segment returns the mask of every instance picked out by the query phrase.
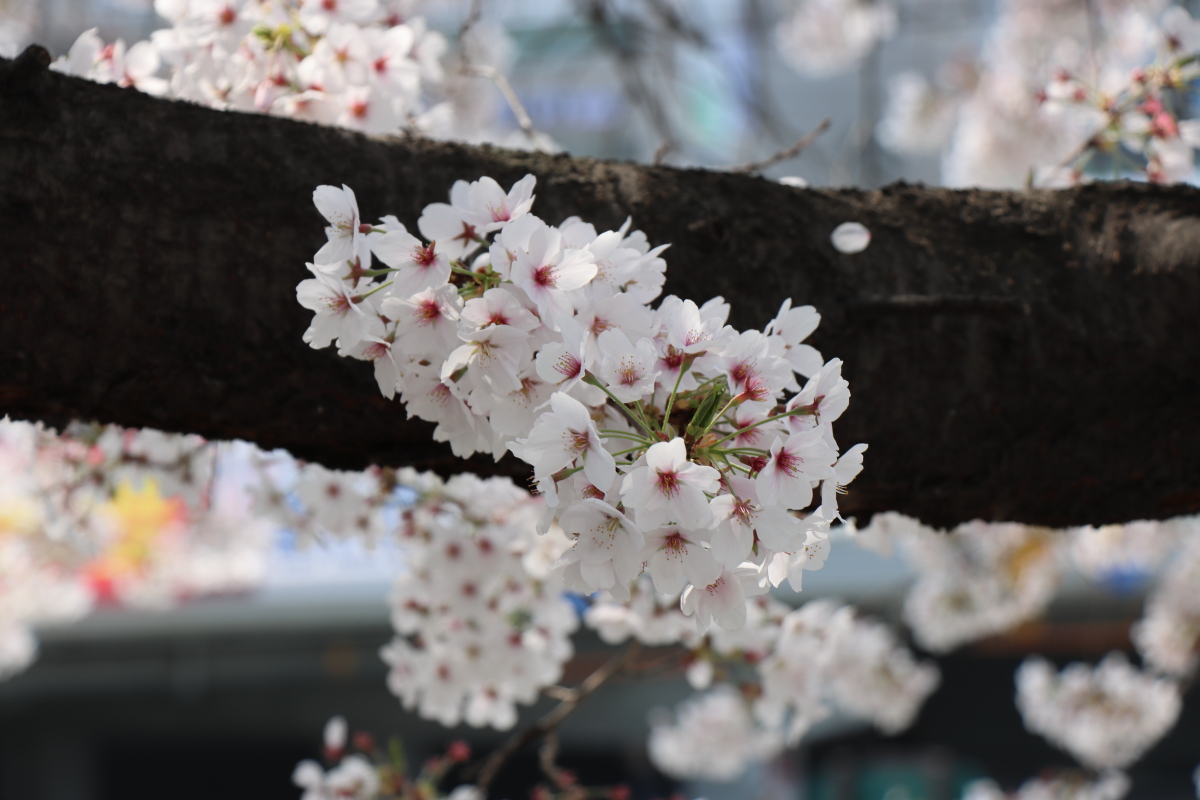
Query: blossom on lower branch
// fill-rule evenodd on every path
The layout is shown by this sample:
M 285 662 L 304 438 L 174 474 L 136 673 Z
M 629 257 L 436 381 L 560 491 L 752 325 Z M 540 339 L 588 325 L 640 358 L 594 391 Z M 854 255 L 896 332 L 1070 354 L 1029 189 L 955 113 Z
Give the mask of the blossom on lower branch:
M 1017 704 L 1027 727 L 1065 749 L 1087 766 L 1097 770 L 1108 768 L 1123 769 L 1135 762 L 1174 725 L 1182 706 L 1179 687 L 1175 682 L 1146 674 L 1130 664 L 1120 652 L 1112 652 L 1093 669 L 1082 663 L 1073 663 L 1057 674 L 1050 663 L 1040 658 L 1027 659 L 1016 672 Z
M 706 642 L 693 643 L 693 657 L 708 667 L 687 671 L 693 683 L 717 674 L 726 680 L 741 676 L 740 692 L 727 682 L 681 706 L 674 722 L 660 715 L 652 720 L 650 755 L 657 767 L 676 777 L 733 780 L 750 763 L 771 758 L 786 745 L 795 745 L 813 725 L 836 711 L 869 720 L 886 734 L 895 734 L 910 726 L 924 701 L 939 683 L 940 675 L 933 663 L 919 663 L 908 649 L 898 644 L 892 631 L 883 623 L 860 617 L 852 606 L 839 607 L 828 600 L 814 601 L 792 612 L 766 597 L 742 604 L 751 621 L 739 632 L 712 629 Z M 588 624 L 602 624 L 599 614 L 590 614 Z
M 587 594 L 602 589 L 622 599 L 645 568 L 662 591 L 682 590 L 682 610 L 700 626 L 740 627 L 745 621 L 745 600 L 787 580 L 798 590 L 802 573 L 823 563 L 829 526 L 838 518 L 835 495 L 859 472 L 864 444 L 840 457 L 831 426 L 846 408 L 850 394 L 838 358 L 822 365 L 819 353 L 802 343 L 820 320 L 812 307 L 792 308 L 789 299 L 763 331 L 738 331 L 725 323 L 731 308 L 719 297 L 702 305 L 672 296 L 651 309 L 662 288 L 665 262 L 639 231 L 600 232 L 575 217 L 553 227 L 532 213 L 534 178 L 528 175 L 507 194 L 490 178 L 454 184 L 449 203 L 428 205 L 416 227 L 422 234 L 460 232 L 425 244 L 393 217 L 349 230 L 361 216 L 350 188 L 319 187 L 313 197 L 330 222 L 329 241 L 314 257 L 313 277 L 297 286 L 297 299 L 316 314 L 305 340 L 316 348 L 337 341 L 340 355 L 386 364 L 376 372 L 384 395 L 399 393 L 410 414 L 436 423 L 435 439 L 449 442 L 457 455 L 512 452 L 532 465 L 538 488 L 546 498 L 539 531 L 560 527 L 572 542 L 561 562 L 567 587 Z
M 404 511 L 400 534 L 408 554 L 408 569 L 397 578 L 391 599 L 393 624 L 398 636 L 380 652 L 390 667 L 388 685 L 407 708 L 449 727 L 465 721 L 471 725 L 510 729 L 517 720 L 516 704 L 535 703 L 541 690 L 560 680 L 563 665 L 574 653 L 569 637 L 579 624 L 575 610 L 561 594 L 561 576 L 546 569 L 570 545 L 560 533 L 540 538 L 534 533 L 541 503 L 506 479 L 485 480 L 462 474 L 444 483 L 432 475 L 420 476 L 408 469 L 399 476 L 401 484 L 420 491 L 414 503 Z

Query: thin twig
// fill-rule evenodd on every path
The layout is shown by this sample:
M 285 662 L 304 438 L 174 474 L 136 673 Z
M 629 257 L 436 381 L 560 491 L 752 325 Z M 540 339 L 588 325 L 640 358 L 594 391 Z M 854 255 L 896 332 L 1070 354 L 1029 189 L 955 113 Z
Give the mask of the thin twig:
M 459 73 L 485 78 L 491 81 L 499 90 L 511 109 L 519 126 L 531 143 L 537 146 L 538 138 L 530 117 L 506 77 L 498 70 L 491 66 L 472 64 L 467 56 L 465 37 L 481 19 L 483 0 L 472 0 L 468 14 L 461 25 L 457 35 L 459 47 Z
M 553 781 L 558 789 L 566 789 L 572 782 L 570 774 L 556 764 L 559 746 L 559 740 L 556 732 L 550 732 L 546 736 L 543 744 L 539 751 L 539 764 L 544 774 Z
M 671 151 L 678 148 L 678 140 L 673 132 L 670 120 L 662 100 L 651 88 L 641 70 L 645 53 L 643 48 L 616 35 L 616 27 L 627 27 L 631 37 L 636 37 L 640 33 L 645 41 L 645 31 L 640 30 L 629 18 L 615 11 L 619 18 L 614 21 L 609 19 L 609 11 L 606 0 L 587 0 L 586 6 L 589 19 L 600 44 L 612 52 L 625 95 L 634 106 L 639 106 L 645 111 L 651 125 L 662 141 L 670 146 Z
M 460 27 L 457 36 L 461 48 L 464 37 L 479 20 L 482 12 L 482 0 L 472 0 L 469 12 Z
M 637 641 L 631 643 L 620 653 L 592 673 L 568 696 L 560 694 L 564 698 L 559 705 L 527 729 L 511 737 L 492 753 L 479 771 L 475 786 L 484 793 L 508 759 L 528 744 L 554 731 L 562 721 L 574 711 L 582 701 L 594 692 L 624 666 L 640 650 Z
M 484 65 L 463 65 L 466 73 L 489 79 L 494 83 L 504 97 L 513 113 L 519 126 L 529 140 L 537 146 L 538 140 L 537 133 L 527 112 L 506 77 L 498 70 L 492 67 Z
M 809 133 L 789 147 L 763 160 L 746 164 L 728 169 L 729 172 L 745 174 L 752 174 L 760 172 L 778 163 L 789 160 L 798 156 L 829 128 L 831 122 L 830 118 L 825 118 Z

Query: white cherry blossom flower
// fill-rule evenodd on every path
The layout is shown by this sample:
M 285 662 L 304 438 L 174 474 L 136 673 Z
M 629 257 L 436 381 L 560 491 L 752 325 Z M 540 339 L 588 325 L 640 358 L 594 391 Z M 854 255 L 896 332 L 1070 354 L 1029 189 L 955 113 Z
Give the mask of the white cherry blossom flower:
M 713 622 L 723 628 L 738 629 L 745 625 L 747 616 L 746 598 L 764 593 L 766 589 L 760 586 L 757 577 L 757 570 L 751 567 L 740 566 L 732 570 L 723 567 L 719 575 L 713 582 L 706 585 L 688 585 L 681 597 L 681 609 L 685 615 L 694 617 L 698 630 L 705 631 Z
M 435 289 L 426 289 L 407 297 L 388 297 L 381 302 L 381 312 L 387 317 L 396 321 L 396 335 L 405 351 L 414 355 L 442 355 L 460 343 L 458 333 L 461 299 L 453 285 L 443 285 Z
M 845 487 L 854 480 L 861 471 L 863 466 L 863 454 L 868 449 L 866 444 L 861 443 L 852 447 L 840 456 L 834 466 L 834 477 L 825 479 L 822 483 L 821 505 L 829 514 L 841 517 L 837 513 L 837 494 L 844 491 Z
M 438 250 L 436 243 L 425 245 L 401 226 L 398 230 L 389 231 L 373 241 L 371 246 L 376 256 L 387 265 L 399 271 L 389 276 L 393 283 L 390 294 L 397 297 L 406 298 L 426 289 L 437 289 L 446 284 L 451 272 L 449 260 L 446 255 Z
M 730 491 L 714 498 L 710 506 L 718 523 L 712 537 L 712 552 L 722 564 L 732 569 L 749 557 L 756 537 L 774 551 L 785 553 L 795 552 L 804 545 L 804 531 L 799 520 L 779 506 L 761 506 L 753 480 L 740 476 L 726 477 Z
M 555 392 L 550 398 L 551 412 L 542 414 L 527 438 L 517 439 L 512 451 L 521 458 L 534 466 L 535 476 L 542 480 L 580 461 L 591 484 L 606 492 L 616 477 L 615 462 L 612 455 L 603 448 L 597 428 L 584 405 L 563 392 Z
M 783 349 L 782 355 L 789 363 L 794 371 L 806 377 L 818 374 L 824 363 L 819 351 L 803 342 L 819 326 L 820 316 L 812 306 L 804 306 L 793 309 L 789 298 L 784 300 L 776 317 L 765 329 L 765 333 L 772 337 L 773 342 L 778 341 Z
M 529 212 L 535 197 L 533 193 L 537 179 L 531 173 L 515 183 L 508 193 L 504 192 L 497 182 L 488 176 L 468 185 L 465 198 L 461 196 L 452 200 L 464 219 L 483 232 L 494 231 Z M 465 200 L 465 207 L 459 204 Z
M 537 317 L 522 305 L 509 288 L 497 287 L 486 291 L 482 296 L 467 301 L 462 313 L 463 320 L 478 329 L 494 325 L 508 325 L 528 333 L 532 332 L 541 325 Z
M 1127 662 L 1122 654 L 1113 652 L 1093 669 L 1081 663 L 1071 664 L 1059 673 L 1045 659 L 1033 658 L 1026 660 L 1017 671 L 1017 704 L 1027 727 L 1051 740 L 1093 769 L 1114 768 L 1123 769 L 1133 763 L 1174 725 L 1182 705 L 1178 687 L 1174 682 L 1145 675 Z
M 612 329 L 601 333 L 597 341 L 600 357 L 599 377 L 618 400 L 628 404 L 652 394 L 659 371 L 655 369 L 657 360 L 654 345 L 649 339 L 642 338 L 635 347 L 621 330 Z
M 756 488 L 762 501 L 769 505 L 781 505 L 790 509 L 803 509 L 812 502 L 812 481 L 835 477 L 834 466 L 837 456 L 825 441 L 821 429 L 814 429 L 792 434 L 785 440 L 777 437 L 770 448 L 770 457 L 756 479 Z
M 657 592 L 670 595 L 681 593 L 687 583 L 707 585 L 718 578 L 721 568 L 707 549 L 703 547 L 702 541 L 698 535 L 673 526 L 645 531 L 646 544 L 642 556 Z
M 352 260 L 366 253 L 366 240 L 361 230 L 361 221 L 354 191 L 344 185 L 339 189 L 333 186 L 321 185 L 313 192 L 313 203 L 329 223 L 325 230 L 328 240 L 313 258 L 316 264 L 334 264 Z
M 624 514 L 602 500 L 587 498 L 572 506 L 560 516 L 559 521 L 565 533 L 577 537 L 575 546 L 564 559 L 570 563 L 577 563 L 580 575 L 585 584 L 593 589 L 607 589 L 618 598 L 628 598 L 628 584 L 642 570 L 641 551 L 644 545 L 644 535 Z
M 327 273 L 314 264 L 307 264 L 314 277 L 301 282 L 297 287 L 297 301 L 302 306 L 317 313 L 302 339 L 316 350 L 327 347 L 337 338 L 342 349 L 351 347 L 361 340 L 366 330 L 367 320 L 362 305 L 361 295 L 348 292 L 345 284 Z
M 624 479 L 621 489 L 626 506 L 636 510 L 638 523 L 644 527 L 655 527 L 674 522 L 692 530 L 709 527 L 714 518 L 705 493 L 714 493 L 718 490 L 719 472 L 715 469 L 688 461 L 683 439 L 676 437 L 670 441 L 656 443 L 646 451 L 644 465 L 633 469 Z
M 746 702 L 734 687 L 723 684 L 710 692 L 687 701 L 677 709 L 676 720 L 652 720 L 648 749 L 651 759 L 657 768 L 676 778 L 696 778 L 728 782 L 738 778 L 749 764 L 770 759 L 782 749 L 783 744 L 777 731 L 758 727 L 748 711 Z
M 442 381 L 451 381 L 459 370 L 466 368 L 473 381 L 479 385 L 491 386 L 497 391 L 506 393 L 519 390 L 521 386 L 519 371 L 528 350 L 529 334 L 511 326 L 505 325 L 496 325 L 474 332 L 466 333 L 460 331 L 459 337 L 467 342 L 452 352 L 446 359 L 441 368 Z
M 561 245 L 561 234 L 554 228 L 543 226 L 531 234 L 527 249 L 518 250 L 511 265 L 510 277 L 514 284 L 525 292 L 536 305 L 543 321 L 557 331 L 559 320 L 572 316 L 574 310 L 570 293 L 585 286 L 597 274 L 592 254 L 585 250 L 564 250 Z

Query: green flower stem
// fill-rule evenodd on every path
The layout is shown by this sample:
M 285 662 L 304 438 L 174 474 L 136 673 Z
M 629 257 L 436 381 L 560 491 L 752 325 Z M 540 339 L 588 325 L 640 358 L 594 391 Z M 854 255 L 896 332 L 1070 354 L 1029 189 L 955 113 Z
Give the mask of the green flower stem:
M 469 269 L 451 264 L 450 267 L 451 271 L 456 273 L 465 275 L 477 280 L 484 278 L 484 276 L 480 273 L 475 272 Z
M 647 444 L 651 444 L 655 441 L 642 436 L 624 431 L 609 429 L 599 429 L 600 436 L 616 438 L 622 438 Z
M 731 448 L 727 449 L 721 449 L 716 451 L 723 454 L 742 455 L 768 455 L 769 451 L 759 448 Z
M 641 419 L 630 410 L 625 404 L 618 400 L 602 382 L 590 373 L 586 373 L 583 379 L 583 381 L 600 388 L 615 404 L 652 438 L 656 438 L 655 432 Z
M 353 302 L 360 302 L 379 291 L 392 285 L 393 281 L 388 281 L 366 293 L 353 299 Z
M 708 447 L 714 447 L 739 435 L 743 432 L 777 420 L 792 416 L 812 415 L 816 412 L 812 409 L 805 407 L 781 414 L 772 416 L 757 423 L 741 428 L 734 432 L 708 445 Z
M 661 432 L 665 434 L 667 430 L 672 409 L 683 376 L 691 366 L 684 360 L 671 393 L 666 404 Z

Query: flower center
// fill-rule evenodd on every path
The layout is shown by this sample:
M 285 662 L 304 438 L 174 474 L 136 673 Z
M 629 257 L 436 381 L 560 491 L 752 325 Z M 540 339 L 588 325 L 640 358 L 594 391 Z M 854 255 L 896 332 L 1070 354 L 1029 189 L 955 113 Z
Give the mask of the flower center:
M 785 449 L 780 451 L 776 457 L 776 469 L 791 477 L 795 477 L 800 474 L 803 463 L 803 459 Z
M 580 374 L 582 367 L 580 359 L 570 353 L 566 353 L 554 364 L 554 369 L 566 378 L 572 378 Z
M 667 497 L 672 497 L 678 493 L 680 488 L 680 482 L 677 475 L 674 471 L 659 471 L 657 483 L 660 492 Z
M 417 316 L 419 324 L 428 326 L 436 323 L 441 317 L 440 309 L 436 301 L 431 299 L 422 300 L 417 310 Z
M 427 268 L 435 264 L 437 259 L 435 248 L 436 242 L 431 242 L 428 246 L 420 248 L 414 251 L 413 260 L 419 267 Z

